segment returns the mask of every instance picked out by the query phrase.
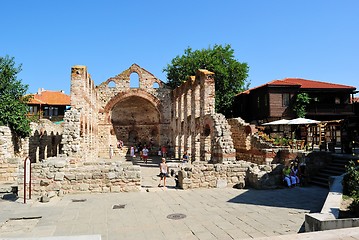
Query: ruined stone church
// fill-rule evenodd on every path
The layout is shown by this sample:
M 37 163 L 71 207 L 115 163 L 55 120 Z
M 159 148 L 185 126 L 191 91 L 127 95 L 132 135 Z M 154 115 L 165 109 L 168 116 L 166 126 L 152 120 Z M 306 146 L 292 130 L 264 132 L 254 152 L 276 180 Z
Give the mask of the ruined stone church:
M 71 70 L 71 110 L 66 112 L 63 136 L 62 137 L 63 153 L 70 157 L 91 158 L 108 155 L 110 145 L 114 146 L 120 139 L 127 146 L 135 145 L 140 142 L 145 144 L 151 141 L 156 146 L 172 146 L 176 158 L 180 157 L 186 150 L 192 161 L 205 161 L 214 163 L 235 160 L 235 151 L 228 122 L 222 114 L 215 113 L 215 92 L 214 73 L 204 70 L 198 70 L 195 76 L 191 76 L 185 83 L 173 90 L 151 73 L 134 63 L 128 69 L 96 86 L 85 66 L 73 66 Z M 130 74 L 138 74 L 139 86 L 135 88 L 130 86 Z

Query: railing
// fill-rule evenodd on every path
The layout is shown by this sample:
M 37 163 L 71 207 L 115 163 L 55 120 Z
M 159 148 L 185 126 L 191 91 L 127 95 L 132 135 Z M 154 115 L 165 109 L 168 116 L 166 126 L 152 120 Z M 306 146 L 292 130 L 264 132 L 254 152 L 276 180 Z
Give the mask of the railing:
M 354 113 L 352 104 L 330 104 L 316 103 L 318 104 L 313 104 L 308 106 L 307 109 L 307 113 L 310 114 L 327 114 L 327 113 L 331 114 L 335 113 L 336 114 L 349 114 Z

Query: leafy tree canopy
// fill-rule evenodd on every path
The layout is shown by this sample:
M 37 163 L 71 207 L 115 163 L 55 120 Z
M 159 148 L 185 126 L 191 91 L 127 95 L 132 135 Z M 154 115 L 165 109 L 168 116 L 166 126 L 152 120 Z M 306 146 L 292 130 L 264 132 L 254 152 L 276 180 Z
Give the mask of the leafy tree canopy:
M 293 109 L 297 116 L 297 117 L 301 117 L 304 118 L 307 112 L 306 113 L 306 108 L 310 101 L 310 98 L 308 94 L 306 93 L 300 93 L 296 95 L 296 98 L 294 104 Z
M 184 52 L 184 55 L 175 57 L 168 66 L 162 70 L 167 73 L 168 85 L 174 88 L 178 86 L 187 80 L 189 76 L 195 76 L 197 69 L 205 69 L 215 73 L 216 103 L 216 111 L 227 116 L 231 116 L 233 100 L 234 96 L 240 92 L 248 89 L 248 84 L 246 80 L 248 76 L 248 72 L 249 68 L 247 64 L 238 62 L 234 57 L 234 51 L 228 43 L 226 46 L 216 45 L 212 48 L 193 51 L 189 46 Z
M 21 84 L 21 80 L 17 80 L 17 75 L 21 70 L 21 65 L 15 67 L 15 62 L 13 57 L 6 56 L 4 57 L 0 57 L 0 125 L 6 125 L 10 127 L 19 137 L 25 137 L 29 135 L 31 131 L 29 124 L 29 120 L 25 117 L 28 112 L 28 108 L 27 103 L 30 97 L 24 97 L 28 88 L 28 85 Z

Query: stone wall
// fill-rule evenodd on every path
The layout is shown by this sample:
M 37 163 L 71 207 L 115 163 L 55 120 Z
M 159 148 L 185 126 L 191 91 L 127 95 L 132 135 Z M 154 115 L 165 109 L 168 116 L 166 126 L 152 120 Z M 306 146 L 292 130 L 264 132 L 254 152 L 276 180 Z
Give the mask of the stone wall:
M 98 85 L 100 86 L 95 86 L 85 66 L 73 66 L 71 73 L 71 108 L 74 109 L 72 114 L 65 115 L 65 121 L 64 138 L 63 142 L 65 155 L 72 157 L 82 157 L 86 155 L 89 159 L 94 159 L 98 157 L 108 157 L 108 153 L 110 145 L 115 146 L 120 139 L 127 145 L 148 144 L 150 141 L 158 146 L 165 144 L 169 144 L 171 140 L 170 136 L 171 94 L 170 88 L 148 71 L 134 64 L 130 68 Z M 130 86 L 131 78 L 132 74 L 137 74 L 139 87 L 134 87 Z M 79 121 L 73 118 L 79 113 Z
M 81 158 L 82 155 L 83 157 L 83 151 L 81 148 L 81 143 L 82 143 L 80 134 L 81 132 L 81 121 L 80 123 L 81 114 L 80 110 L 76 109 L 77 108 L 73 108 L 65 112 L 63 128 L 64 128 L 62 138 L 62 153 L 66 155 L 67 156 L 69 156 L 77 158 Z
M 4 126 L 0 126 L 0 159 L 10 158 L 15 156 L 14 149 L 14 147 L 12 139 L 12 133 L 9 127 Z
M 92 159 L 98 157 L 98 120 L 97 122 L 98 114 L 98 94 L 91 76 L 87 71 L 87 66 L 72 66 L 71 73 L 71 109 L 76 109 L 80 115 L 79 117 L 80 131 L 78 130 L 78 121 L 72 118 L 77 118 L 76 113 L 70 114 L 65 114 L 64 121 L 67 123 L 64 130 L 68 137 L 72 135 L 77 137 L 78 131 L 79 131 L 79 138 L 76 138 L 76 141 L 71 142 L 71 138 L 69 138 L 63 142 L 64 145 L 68 144 L 67 140 L 74 144 L 68 147 L 77 150 L 75 151 L 66 150 L 66 155 L 73 157 L 86 156 Z M 69 124 L 74 120 L 74 125 Z M 70 133 L 73 129 L 74 133 Z M 68 116 L 70 120 L 66 119 Z M 80 143 L 76 142 L 80 140 Z
M 20 154 L 16 154 L 15 148 L 13 142 L 14 137 L 9 127 L 4 126 L 0 126 L 0 183 L 10 183 L 12 184 L 17 182 L 17 178 L 19 174 L 19 165 L 22 163 L 21 158 L 16 157 Z
M 20 160 L 22 159 L 21 158 L 0 158 L 0 183 L 17 183 L 19 174 L 19 166 L 24 162 Z
M 256 127 L 247 123 L 241 118 L 235 118 L 227 120 L 231 126 L 232 136 L 234 147 L 236 150 L 236 158 L 239 160 L 243 160 L 259 164 L 268 164 L 272 163 L 276 155 L 272 145 L 263 141 L 256 135 L 257 131 Z
M 170 135 L 171 97 L 171 89 L 164 83 L 149 72 L 136 64 L 132 64 L 128 69 L 100 84 L 97 88 L 99 99 L 99 132 L 100 154 L 107 156 L 109 145 L 114 145 L 118 140 L 122 140 L 126 146 L 142 144 L 147 146 L 150 141 L 156 146 L 167 145 L 171 140 Z M 137 80 L 138 86 L 131 86 L 131 80 L 135 85 Z
M 236 153 L 232 139 L 231 128 L 223 114 L 213 113 L 215 114 L 209 114 L 204 116 L 204 131 L 201 143 L 201 156 L 204 151 L 205 157 L 205 161 L 212 163 L 222 163 L 228 161 L 235 161 Z M 206 139 L 210 138 L 210 142 Z
M 62 158 L 52 158 L 40 163 L 32 163 L 32 195 L 34 198 L 44 196 L 60 196 L 64 194 L 83 193 L 97 193 L 120 192 L 139 191 L 141 187 L 141 174 L 140 167 L 127 162 L 100 161 L 94 162 L 82 162 L 74 159 Z M 22 173 L 19 178 L 19 196 L 23 197 L 23 175 Z M 23 167 L 20 167 L 20 171 L 23 173 Z
M 250 163 L 242 161 L 232 163 L 232 162 L 225 164 L 213 164 L 202 162 L 195 162 L 192 164 L 188 164 L 183 167 L 178 173 L 179 187 L 183 189 L 206 188 L 220 188 L 229 186 L 240 185 L 242 189 L 245 185 L 245 175 Z
M 234 187 L 239 188 L 252 187 L 258 189 L 271 189 L 280 187 L 283 183 L 281 178 L 283 166 L 281 165 L 259 165 L 244 161 L 237 161 L 235 162 L 229 162 L 225 164 L 212 164 L 200 162 L 195 162 L 192 164 L 185 164 L 178 172 L 179 187 L 183 189 L 206 188 L 213 188 Z

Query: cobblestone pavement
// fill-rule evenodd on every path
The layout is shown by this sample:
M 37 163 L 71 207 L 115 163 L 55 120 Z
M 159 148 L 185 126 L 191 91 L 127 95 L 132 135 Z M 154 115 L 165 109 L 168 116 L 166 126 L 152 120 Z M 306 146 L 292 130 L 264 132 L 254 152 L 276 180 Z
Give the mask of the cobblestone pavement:
M 0 200 L 0 238 L 11 237 L 40 237 L 86 235 L 99 234 L 104 239 L 228 239 L 240 239 L 293 234 L 303 231 L 305 213 L 320 211 L 328 190 L 316 187 L 270 190 L 241 190 L 229 188 L 215 189 L 178 190 L 171 187 L 167 188 L 149 188 L 149 192 L 96 194 L 66 195 L 61 198 L 52 199 L 49 203 L 30 202 L 24 205 L 21 201 Z

